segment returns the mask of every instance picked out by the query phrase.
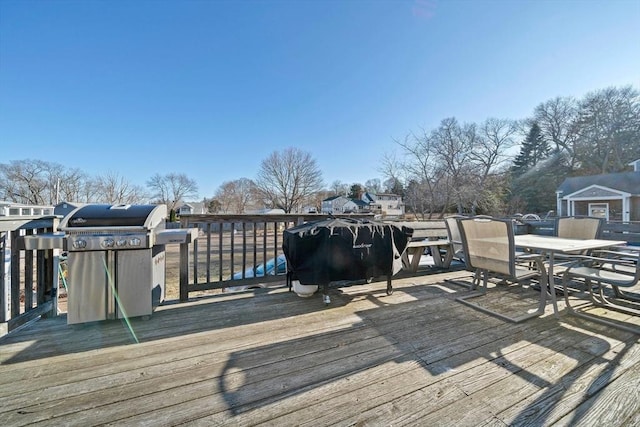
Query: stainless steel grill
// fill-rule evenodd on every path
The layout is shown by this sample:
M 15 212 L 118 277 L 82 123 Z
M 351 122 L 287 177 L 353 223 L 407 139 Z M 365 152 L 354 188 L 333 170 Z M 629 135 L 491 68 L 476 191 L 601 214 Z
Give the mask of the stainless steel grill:
M 165 255 L 164 246 L 154 246 L 155 233 L 165 228 L 166 205 L 88 205 L 77 208 L 62 220 L 58 229 L 66 234 L 68 257 L 68 299 L 67 322 L 73 324 L 108 319 L 147 316 L 165 299 Z
M 155 307 L 165 300 L 165 244 L 189 242 L 197 236 L 195 230 L 165 230 L 165 221 L 167 210 L 165 205 L 103 205 L 95 204 L 78 207 L 61 221 L 58 230 L 63 233 L 41 236 L 25 236 L 25 249 L 61 248 L 68 251 L 68 299 L 67 324 L 73 324 L 101 320 L 151 315 Z

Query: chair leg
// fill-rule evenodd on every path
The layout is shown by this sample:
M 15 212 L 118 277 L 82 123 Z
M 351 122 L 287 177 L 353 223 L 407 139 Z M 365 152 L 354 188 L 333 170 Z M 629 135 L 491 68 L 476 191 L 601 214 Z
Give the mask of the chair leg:
M 570 303 L 568 291 L 568 283 L 569 281 L 567 273 L 564 273 L 562 281 L 563 289 L 567 310 L 569 314 L 601 324 L 635 334 L 640 334 L 640 328 L 636 327 L 636 328 L 611 321 L 603 318 L 578 311 Z M 616 308 L 610 304 L 603 304 L 597 303 L 593 291 L 592 285 L 590 280 L 586 279 L 585 282 L 590 294 L 593 305 L 600 306 L 604 306 L 614 309 Z M 631 312 L 626 314 L 632 314 Z M 636 315 L 640 313 L 639 311 Z
M 470 294 L 456 298 L 457 301 L 485 313 L 509 322 L 515 323 L 519 323 L 532 318 L 537 317 L 544 313 L 546 304 L 546 280 L 544 281 L 545 286 L 541 286 L 541 293 L 538 308 L 535 312 L 515 317 L 510 317 L 500 313 L 493 311 L 467 300 L 486 295 L 488 282 L 488 272 L 484 270 L 477 270 L 476 273 L 479 282 L 479 276 L 482 272 L 482 290 L 474 292 Z
M 471 290 L 476 290 L 480 284 L 480 272 L 479 270 L 475 270 L 473 274 L 472 279 L 470 285 L 468 282 L 456 279 L 446 279 L 444 280 L 445 282 L 467 287 Z
M 604 286 L 600 283 L 598 283 L 599 287 L 599 291 L 597 297 L 593 299 L 594 305 L 601 307 L 609 308 L 627 314 L 636 316 L 640 316 L 640 305 L 637 301 L 628 300 L 625 302 L 629 305 L 622 305 L 606 296 L 604 293 Z
M 640 302 L 640 297 L 635 296 L 630 294 L 626 292 L 621 291 L 618 286 L 612 286 L 615 294 L 617 298 L 631 301 L 636 302 Z

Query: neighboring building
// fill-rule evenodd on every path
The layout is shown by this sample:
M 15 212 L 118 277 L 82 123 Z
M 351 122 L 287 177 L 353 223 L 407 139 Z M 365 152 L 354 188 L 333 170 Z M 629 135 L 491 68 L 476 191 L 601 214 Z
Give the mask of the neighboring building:
M 391 218 L 402 217 L 405 212 L 405 206 L 402 200 L 402 196 L 394 194 L 379 194 L 373 195 L 369 193 L 366 193 L 362 196 L 367 198 L 365 200 L 373 198 L 374 199 L 370 204 L 370 210 L 372 213 L 382 215 L 383 218 Z
M 63 201 L 54 206 L 54 215 L 64 217 L 70 213 L 70 212 L 79 207 L 86 205 L 85 203 L 69 202 Z
M 635 169 L 631 172 L 625 172 L 566 178 L 556 191 L 557 197 L 557 211 L 559 216 L 593 216 L 615 221 L 640 221 L 640 159 L 630 163 Z
M 376 199 L 375 195 L 367 192 L 365 192 L 364 194 L 363 192 L 361 199 L 365 202 L 370 205 L 370 204 L 375 203 Z
M 344 196 L 336 196 L 328 198 L 322 201 L 322 213 L 327 214 L 354 213 L 373 213 L 384 218 L 396 218 L 404 216 L 404 204 L 401 196 L 393 194 L 380 194 L 376 195 L 365 192 L 360 199 L 350 199 Z
M 177 216 L 183 215 L 194 214 L 207 214 L 208 212 L 207 206 L 202 202 L 191 202 L 181 205 L 177 210 Z
M 31 205 L 5 201 L 0 201 L 0 216 L 6 216 L 37 217 L 50 216 L 54 215 L 54 206 L 35 205 Z
M 284 210 L 280 208 L 262 208 L 264 209 L 250 210 L 246 211 L 247 214 L 260 215 L 276 215 L 285 214 Z
M 343 213 L 366 213 L 370 211 L 370 204 L 362 200 L 356 199 L 352 199 L 343 205 Z
M 334 196 L 323 200 L 322 203 L 321 213 L 326 214 L 340 214 L 344 212 L 343 208 L 346 203 L 350 201 L 347 197 L 339 195 L 341 196 Z

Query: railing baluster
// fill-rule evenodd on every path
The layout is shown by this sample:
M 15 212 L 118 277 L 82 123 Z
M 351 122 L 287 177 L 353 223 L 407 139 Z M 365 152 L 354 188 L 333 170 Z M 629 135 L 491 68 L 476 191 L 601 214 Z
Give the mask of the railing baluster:
M 211 228 L 212 224 L 209 220 L 206 224 L 206 239 L 207 245 L 206 243 L 207 248 L 206 265 L 206 279 L 207 283 L 211 283 Z
M 219 222 L 218 223 L 218 267 L 219 273 L 218 271 L 219 281 L 222 282 L 223 280 L 223 228 L 223 224 L 225 223 Z

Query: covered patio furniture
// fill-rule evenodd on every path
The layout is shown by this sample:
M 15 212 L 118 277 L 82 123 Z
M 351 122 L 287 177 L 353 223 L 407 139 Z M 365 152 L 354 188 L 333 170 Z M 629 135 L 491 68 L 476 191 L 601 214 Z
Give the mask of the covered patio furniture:
M 600 323 L 635 333 L 640 335 L 640 326 L 629 326 L 597 315 L 584 312 L 584 305 L 578 309 L 571 305 L 568 289 L 570 282 L 576 279 L 583 280 L 586 284 L 590 301 L 593 306 L 602 307 L 633 316 L 640 316 L 640 297 L 636 294 L 625 292 L 621 288 L 627 290 L 639 284 L 640 272 L 638 258 L 639 247 L 638 250 L 621 252 L 609 251 L 601 251 L 595 252 L 598 256 L 582 256 L 567 267 L 562 276 L 562 284 L 566 303 L 569 313 Z
M 324 220 L 311 222 L 287 229 L 283 234 L 283 251 L 287 259 L 288 273 L 288 281 L 298 280 L 301 285 L 317 285 L 322 287 L 324 304 L 329 304 L 328 286 L 330 282 L 366 280 L 382 276 L 387 277 L 387 294 L 393 293 L 391 277 L 402 269 L 401 257 L 414 230 L 404 227 L 400 228 L 391 224 L 363 219 L 332 218 Z
M 521 322 L 530 318 L 539 316 L 545 312 L 547 293 L 547 281 L 546 272 L 540 256 L 535 254 L 526 255 L 523 261 L 536 263 L 537 269 L 531 269 L 527 266 L 520 266 L 516 254 L 512 221 L 496 219 L 487 217 L 475 217 L 458 219 L 467 270 L 474 272 L 478 271 L 482 278 L 482 291 L 457 298 L 458 301 L 492 315 L 511 322 Z M 538 306 L 536 310 L 513 318 L 473 303 L 468 300 L 487 294 L 488 279 L 491 275 L 507 281 L 517 283 L 536 277 L 540 277 L 541 286 Z M 474 282 L 473 289 L 478 287 Z

